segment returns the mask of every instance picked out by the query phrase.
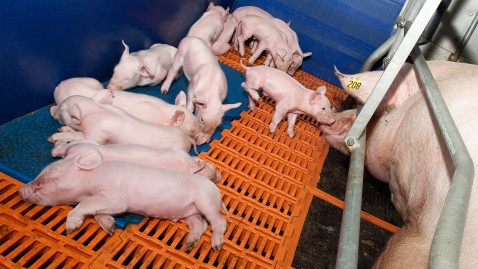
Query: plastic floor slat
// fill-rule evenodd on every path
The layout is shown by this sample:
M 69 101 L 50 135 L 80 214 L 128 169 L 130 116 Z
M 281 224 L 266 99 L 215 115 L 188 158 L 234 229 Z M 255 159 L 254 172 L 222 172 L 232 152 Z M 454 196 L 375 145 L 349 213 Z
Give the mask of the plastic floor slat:
M 189 230 L 185 222 L 145 218 L 138 224 L 130 224 L 123 230 L 116 230 L 111 238 L 98 225 L 93 218 L 87 218 L 81 228 L 69 235 L 65 234 L 66 215 L 72 208 L 67 206 L 44 207 L 23 202 L 17 193 L 17 188 L 24 184 L 0 172 L 0 268 L 207 268 L 290 268 L 303 224 L 313 197 L 317 194 L 316 188 L 323 163 L 328 152 L 328 145 L 320 133 L 317 122 L 310 116 L 303 115 L 298 118 L 293 139 L 288 137 L 284 120 L 278 127 L 275 135 L 269 134 L 269 125 L 274 109 L 274 102 L 268 97 L 261 99 L 255 110 L 241 113 L 240 119 L 232 122 L 232 128 L 222 131 L 220 139 L 212 141 L 210 151 L 200 153 L 201 158 L 214 164 L 223 177 L 218 184 L 230 217 L 225 235 L 225 242 L 222 251 L 213 251 L 210 244 L 211 231 L 209 226 L 197 246 L 188 253 L 184 251 L 186 238 Z M 340 107 L 346 97 L 342 90 L 300 70 L 293 76 L 308 88 L 315 89 L 321 85 L 328 86 L 327 95 L 333 105 Z M 244 73 L 239 63 L 240 56 L 234 51 L 220 57 L 220 61 Z

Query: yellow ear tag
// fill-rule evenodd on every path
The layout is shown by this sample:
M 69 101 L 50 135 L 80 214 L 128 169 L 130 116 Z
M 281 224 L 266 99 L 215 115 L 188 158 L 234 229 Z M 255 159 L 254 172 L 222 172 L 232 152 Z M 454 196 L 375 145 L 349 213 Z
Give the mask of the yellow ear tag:
M 358 78 L 360 77 L 357 77 L 349 81 L 348 85 L 346 86 L 350 89 L 355 90 L 359 90 L 361 86 L 361 84 L 362 84 L 360 79 Z

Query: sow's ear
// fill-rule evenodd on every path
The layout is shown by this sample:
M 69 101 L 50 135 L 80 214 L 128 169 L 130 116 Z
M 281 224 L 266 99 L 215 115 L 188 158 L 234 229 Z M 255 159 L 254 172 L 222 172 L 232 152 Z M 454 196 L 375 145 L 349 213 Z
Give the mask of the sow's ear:
M 76 162 L 79 167 L 84 170 L 91 170 L 97 167 L 101 164 L 102 160 L 102 156 L 98 150 L 96 149 L 87 149 L 89 150 L 85 150 L 78 155 L 76 159 Z

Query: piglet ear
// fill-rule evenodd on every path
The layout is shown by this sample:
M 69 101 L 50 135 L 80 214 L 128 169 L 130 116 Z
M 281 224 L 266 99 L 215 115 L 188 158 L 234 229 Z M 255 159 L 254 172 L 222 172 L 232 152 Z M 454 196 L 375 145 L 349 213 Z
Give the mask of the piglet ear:
M 326 86 L 323 85 L 319 87 L 316 89 L 316 92 L 319 92 L 323 97 L 325 94 L 327 89 Z
M 176 110 L 173 116 L 170 121 L 169 125 L 172 126 L 180 126 L 184 121 L 185 117 L 185 113 L 183 111 L 177 110 Z
M 224 113 L 231 109 L 233 109 L 238 107 L 242 104 L 240 101 L 239 103 L 231 104 L 226 104 L 222 105 L 222 109 Z
M 122 43 L 125 49 L 124 50 L 121 57 L 122 58 L 129 56 L 129 49 L 128 45 L 123 41 L 125 40 L 122 40 Z
M 309 100 L 309 104 L 311 104 L 311 105 L 319 103 L 321 99 L 322 95 L 318 91 L 314 91 L 310 96 Z
M 96 149 L 87 149 L 89 150 L 85 150 L 78 155 L 76 159 L 76 162 L 79 167 L 84 170 L 91 170 L 97 167 L 101 164 L 102 160 L 102 156 L 98 150 Z
M 203 109 L 206 109 L 207 108 L 207 104 L 206 103 L 196 99 L 194 99 L 193 102 L 194 106 L 199 107 Z
M 186 95 L 184 91 L 180 91 L 180 92 L 176 97 L 175 101 L 175 105 L 181 106 L 182 107 L 186 107 Z
M 76 124 L 74 125 L 79 125 L 81 124 L 81 120 L 82 114 L 81 110 L 78 104 L 76 103 L 74 104 L 73 104 L 70 110 L 70 112 L 72 123 Z
M 58 119 L 58 106 L 53 106 L 51 107 L 50 108 L 50 112 L 51 116 L 55 119 Z
M 111 105 L 113 102 L 113 98 L 112 94 L 110 90 L 101 90 L 99 91 L 91 97 L 94 101 L 100 104 L 106 104 Z
M 214 7 L 214 3 L 212 2 L 210 2 L 208 6 L 207 11 L 208 11 L 212 8 Z
M 147 78 L 154 79 L 155 77 L 149 68 L 145 65 L 143 65 L 142 67 L 141 65 L 140 72 L 141 76 Z
M 192 157 L 188 159 L 188 169 L 190 173 L 195 173 L 204 168 L 205 166 L 205 162 L 201 159 L 198 157 Z
M 312 55 L 312 52 L 305 52 L 307 53 L 302 53 L 302 56 L 303 58 L 308 57 Z

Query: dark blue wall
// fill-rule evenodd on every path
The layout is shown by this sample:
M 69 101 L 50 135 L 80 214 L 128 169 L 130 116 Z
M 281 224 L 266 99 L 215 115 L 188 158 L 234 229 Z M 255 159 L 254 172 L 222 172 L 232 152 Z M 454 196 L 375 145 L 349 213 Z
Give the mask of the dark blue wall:
M 52 103 L 54 87 L 62 80 L 72 77 L 86 76 L 105 81 L 111 77 L 113 68 L 118 61 L 123 49 L 120 39 L 124 39 L 132 51 L 143 49 L 154 43 L 167 43 L 176 46 L 192 24 L 198 19 L 207 8 L 209 0 L 176 0 L 172 1 L 152 0 L 1 0 L 0 4 L 0 38 L 2 45 L 0 52 L 0 75 L 2 88 L 0 92 L 0 124 Z M 234 0 L 217 0 L 213 3 L 232 8 Z
M 0 75 L 2 88 L 0 92 L 0 124 L 52 103 L 54 87 L 62 80 L 72 77 L 87 76 L 103 81 L 108 80 L 123 50 L 121 39 L 125 40 L 132 51 L 146 48 L 157 42 L 177 45 L 189 28 L 204 12 L 209 2 L 205 0 L 134 0 L 2 0 L 0 4 L 0 38 L 2 45 L 0 52 Z M 282 0 L 214 0 L 215 4 L 232 7 L 255 5 L 268 11 L 273 15 L 286 21 L 291 21 L 291 26 L 298 34 L 303 51 L 313 51 L 312 57 L 304 62 L 303 69 L 319 77 L 336 84 L 332 66 L 336 65 L 345 72 L 357 72 L 367 56 L 387 38 L 391 32 L 393 24 L 405 0 L 302 0 L 298 1 Z

